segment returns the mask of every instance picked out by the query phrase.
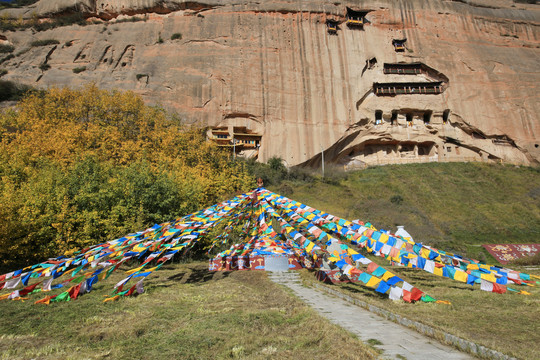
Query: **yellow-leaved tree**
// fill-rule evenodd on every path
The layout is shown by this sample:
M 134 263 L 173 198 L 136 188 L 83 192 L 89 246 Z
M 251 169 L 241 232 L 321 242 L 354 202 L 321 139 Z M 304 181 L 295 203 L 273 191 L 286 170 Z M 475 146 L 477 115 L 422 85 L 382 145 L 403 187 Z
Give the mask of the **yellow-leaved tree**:
M 55 88 L 29 94 L 13 109 L 0 112 L 0 268 L 10 269 L 85 246 L 113 239 L 157 223 L 171 220 L 210 205 L 240 191 L 246 191 L 254 186 L 254 179 L 238 164 L 230 161 L 230 156 L 206 140 L 202 129 L 184 126 L 176 117 L 168 115 L 163 109 L 146 105 L 139 96 L 131 92 L 106 91 L 90 85 L 81 90 Z

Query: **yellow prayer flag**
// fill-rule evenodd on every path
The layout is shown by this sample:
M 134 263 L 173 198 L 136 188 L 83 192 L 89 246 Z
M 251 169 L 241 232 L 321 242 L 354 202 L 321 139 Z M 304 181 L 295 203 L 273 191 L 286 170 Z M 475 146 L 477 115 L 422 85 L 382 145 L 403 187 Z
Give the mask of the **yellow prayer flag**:
M 130 274 L 134 273 L 142 269 L 144 267 L 142 266 L 139 267 L 131 270 L 126 271 L 125 273 L 129 275 Z
M 434 303 L 440 304 L 444 304 L 451 305 L 451 302 L 449 301 L 442 300 L 438 300 Z
M 481 275 L 481 279 L 488 281 L 493 283 L 496 282 L 496 277 L 492 274 L 486 274 L 482 273 Z
M 115 301 L 118 300 L 119 296 L 120 295 L 116 295 L 113 297 L 111 297 L 104 300 L 103 303 L 111 301 Z
M 467 282 L 468 274 L 465 272 L 460 270 L 456 270 L 456 271 L 454 275 L 454 279 L 458 281 L 465 282 L 465 283 Z
M 444 269 L 440 268 L 435 267 L 434 270 L 434 272 L 433 273 L 438 276 L 442 276 L 441 277 L 443 276 L 443 270 Z
M 381 280 L 381 279 L 378 278 L 374 276 L 372 276 L 368 282 L 367 281 L 366 286 L 374 288 L 378 286 Z
M 359 253 L 353 249 L 349 248 L 348 247 L 348 251 L 347 249 L 349 255 L 351 256 Z
M 392 277 L 395 276 L 394 274 L 389 271 L 387 271 L 383 274 L 382 279 L 384 281 L 386 281 Z

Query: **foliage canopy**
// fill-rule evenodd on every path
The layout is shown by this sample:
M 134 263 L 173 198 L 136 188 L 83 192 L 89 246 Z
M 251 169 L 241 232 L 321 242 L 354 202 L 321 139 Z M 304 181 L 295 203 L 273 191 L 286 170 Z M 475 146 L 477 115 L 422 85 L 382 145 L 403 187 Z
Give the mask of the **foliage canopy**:
M 62 252 L 110 240 L 153 224 L 170 220 L 214 203 L 235 192 L 247 190 L 254 186 L 254 180 L 241 165 L 230 161 L 229 155 L 206 140 L 202 130 L 184 126 L 178 118 L 169 115 L 162 109 L 145 105 L 140 97 L 131 92 L 103 91 L 92 85 L 81 90 L 53 89 L 43 92 L 29 94 L 13 109 L 0 112 L 0 255 L 0 267 L 9 268 L 39 261 Z

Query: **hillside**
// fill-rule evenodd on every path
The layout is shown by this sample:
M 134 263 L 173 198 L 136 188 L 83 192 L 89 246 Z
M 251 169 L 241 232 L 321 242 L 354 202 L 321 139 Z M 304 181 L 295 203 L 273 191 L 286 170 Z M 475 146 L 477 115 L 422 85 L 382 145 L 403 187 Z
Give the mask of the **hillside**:
M 469 163 L 448 163 L 444 164 L 419 164 L 382 166 L 349 173 L 329 171 L 326 179 L 306 181 L 287 180 L 280 185 L 269 187 L 275 191 L 311 206 L 350 220 L 357 219 L 371 222 L 375 227 L 395 231 L 397 225 L 404 225 L 415 240 L 446 250 L 469 255 L 492 263 L 497 262 L 479 245 L 493 243 L 536 243 L 540 235 L 540 172 L 535 168 Z
M 132 90 L 143 96 L 147 103 L 160 104 L 199 126 L 246 128 L 262 137 L 257 157 L 264 162 L 273 155 L 281 156 L 288 165 L 317 164 L 317 156 L 324 148 L 327 161 L 352 167 L 375 164 L 446 161 L 501 161 L 520 164 L 537 164 L 540 158 L 539 85 L 540 7 L 527 1 L 491 0 L 444 1 L 436 0 L 384 0 L 329 2 L 320 0 L 298 1 L 223 1 L 147 0 L 143 1 L 41 0 L 27 7 L 0 10 L 0 42 L 6 46 L 0 56 L 0 73 L 3 79 L 39 88 L 52 86 L 77 86 L 93 81 L 99 88 Z M 326 21 L 337 23 L 336 34 L 329 33 Z M 355 13 L 360 22 L 349 23 Z

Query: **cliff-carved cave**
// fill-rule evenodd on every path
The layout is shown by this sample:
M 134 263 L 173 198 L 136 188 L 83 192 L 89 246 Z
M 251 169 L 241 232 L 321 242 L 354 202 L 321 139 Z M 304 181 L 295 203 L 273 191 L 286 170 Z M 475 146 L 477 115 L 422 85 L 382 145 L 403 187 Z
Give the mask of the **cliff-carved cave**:
M 1 68 L 7 71 L 3 79 L 45 88 L 51 86 L 82 86 L 90 81 L 105 89 L 118 88 L 138 92 L 147 101 L 177 112 L 185 121 L 202 127 L 249 126 L 263 137 L 256 152 L 259 160 L 264 161 L 275 155 L 281 156 L 289 165 L 318 165 L 322 148 L 325 152 L 325 160 L 351 167 L 355 164 L 400 163 L 416 161 L 500 161 L 518 164 L 538 164 L 540 157 L 539 141 L 540 85 L 540 6 L 501 0 L 493 7 L 483 0 L 472 2 L 445 2 L 433 0 L 373 0 L 361 2 L 330 3 L 319 0 L 267 2 L 208 0 L 203 3 L 179 0 L 113 0 L 96 2 L 92 0 L 42 0 L 28 7 L 0 11 L 1 21 L 54 22 L 56 18 L 75 12 L 87 19 L 87 25 L 66 25 L 37 32 L 29 28 L 16 31 L 2 31 L 0 41 L 15 46 L 12 56 L 0 57 Z M 35 39 L 53 39 L 59 42 L 54 46 L 31 47 Z M 85 72 L 73 71 L 84 66 Z

